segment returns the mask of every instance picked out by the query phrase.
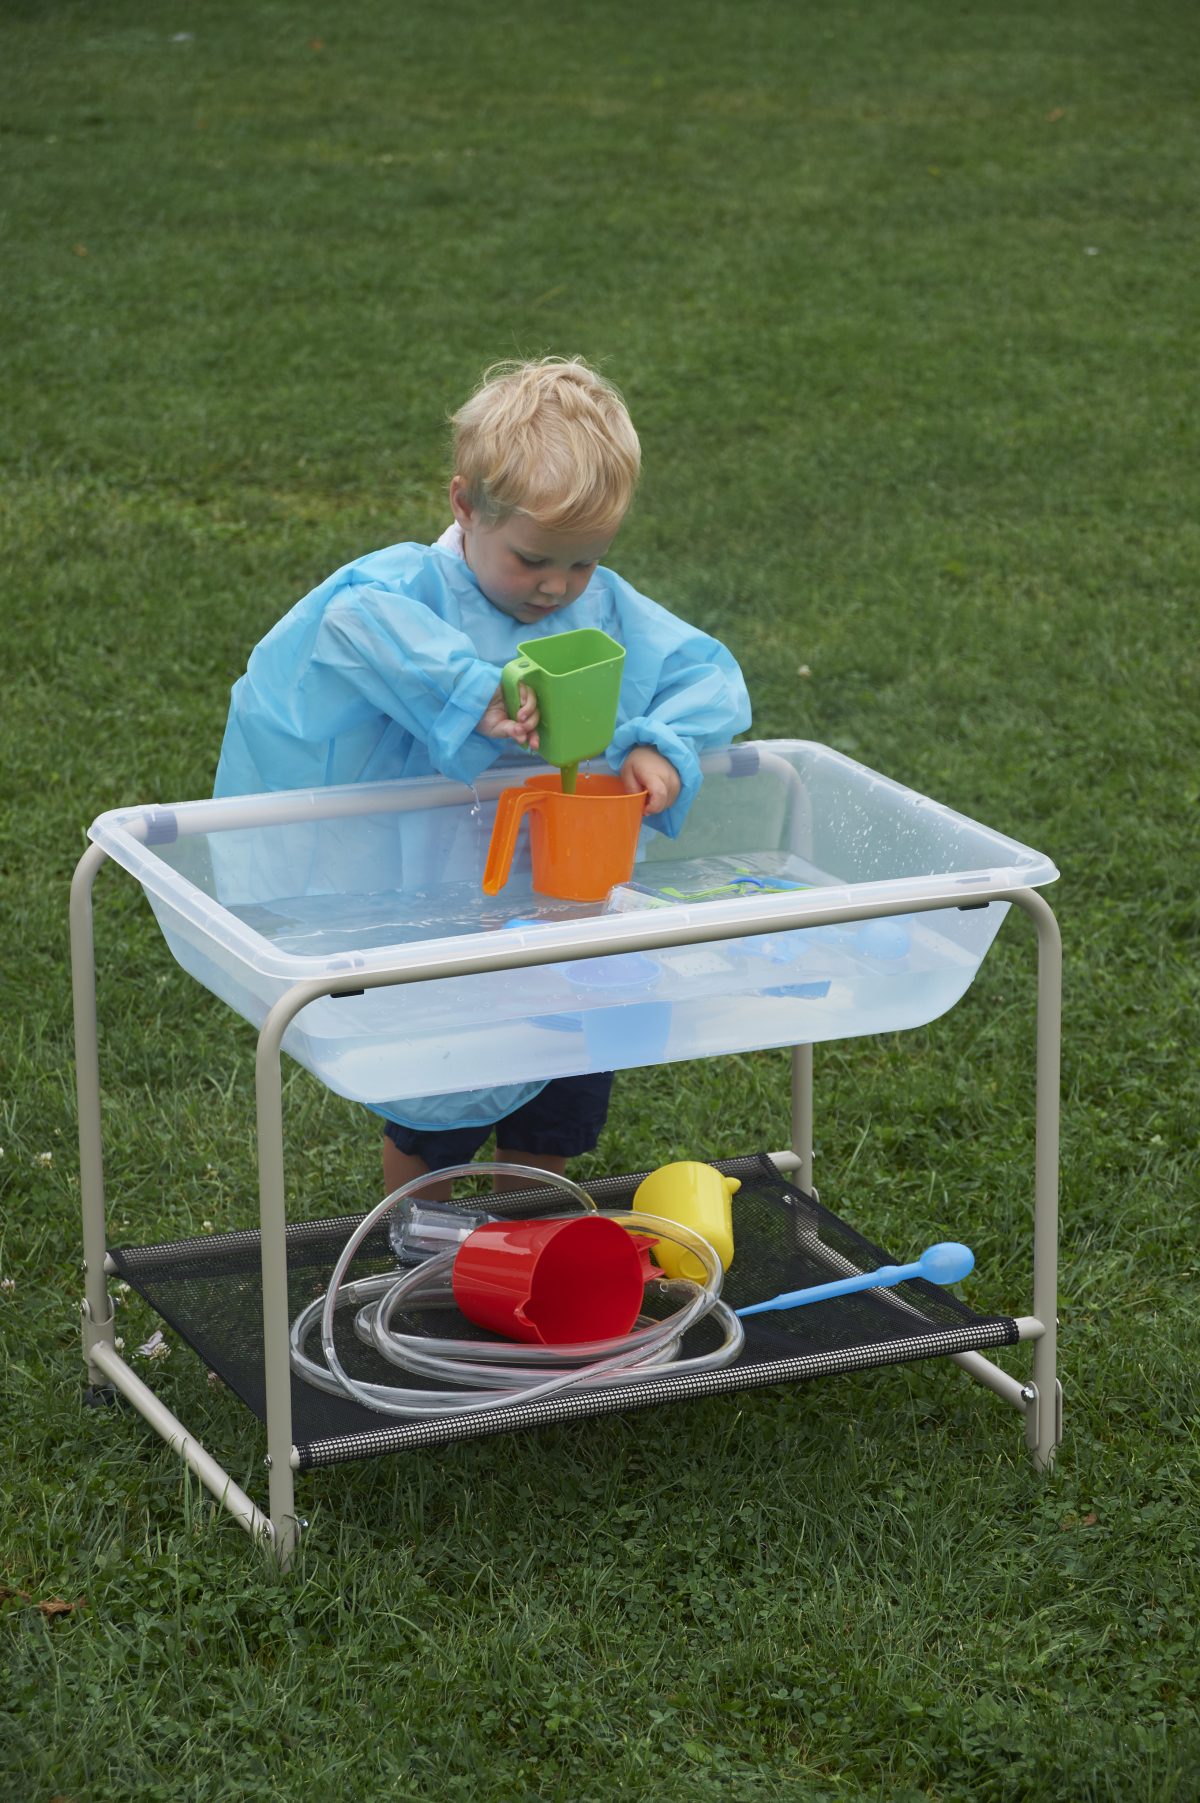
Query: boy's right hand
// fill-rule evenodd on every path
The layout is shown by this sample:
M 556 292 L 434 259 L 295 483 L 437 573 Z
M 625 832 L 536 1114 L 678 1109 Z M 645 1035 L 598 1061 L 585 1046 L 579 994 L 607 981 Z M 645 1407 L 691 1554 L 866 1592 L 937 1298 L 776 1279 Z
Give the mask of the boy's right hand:
M 533 750 L 538 748 L 539 740 L 537 730 L 539 715 L 536 697 L 528 685 L 520 684 L 520 709 L 515 719 L 509 716 L 501 687 L 497 688 L 478 724 L 478 731 L 486 737 L 510 739 Z

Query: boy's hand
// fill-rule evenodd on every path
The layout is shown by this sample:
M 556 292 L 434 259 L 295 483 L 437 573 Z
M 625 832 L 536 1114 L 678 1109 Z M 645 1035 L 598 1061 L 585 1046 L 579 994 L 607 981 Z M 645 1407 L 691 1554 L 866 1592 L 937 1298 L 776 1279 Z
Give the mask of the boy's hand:
M 539 740 L 537 730 L 539 715 L 536 697 L 531 689 L 522 683 L 519 688 L 520 704 L 517 718 L 510 718 L 501 688 L 497 688 L 478 724 L 477 730 L 485 736 L 496 738 L 510 738 L 534 751 L 538 748 Z
M 645 790 L 648 794 L 646 814 L 657 814 L 670 807 L 678 797 L 681 789 L 681 779 L 675 768 L 664 756 L 651 746 L 639 745 L 631 749 L 622 765 L 620 776 L 626 792 Z

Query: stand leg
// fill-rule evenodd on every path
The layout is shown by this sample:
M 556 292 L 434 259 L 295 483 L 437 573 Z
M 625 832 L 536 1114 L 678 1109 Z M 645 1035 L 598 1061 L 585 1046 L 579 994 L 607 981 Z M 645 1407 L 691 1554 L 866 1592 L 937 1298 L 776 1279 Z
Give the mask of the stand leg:
M 105 1282 L 107 1247 L 92 901 L 94 878 L 107 855 L 94 843 L 79 861 L 71 887 L 70 918 L 85 1296 L 83 1304 L 83 1349 L 90 1389 L 107 1399 L 124 1398 L 148 1421 L 241 1525 L 253 1534 L 267 1536 L 272 1529 L 260 1510 L 117 1353 L 114 1335 L 114 1313 Z
M 809 1195 L 813 1190 L 813 1049 L 811 1044 L 795 1045 L 792 1050 L 791 1107 L 792 1116 L 791 1149 L 799 1158 L 799 1186 Z
M 107 1376 L 90 1355 L 97 1344 L 113 1346 L 113 1308 L 106 1289 L 104 1268 L 107 1252 L 92 902 L 93 879 L 107 855 L 93 843 L 79 861 L 71 886 L 70 923 L 83 1251 L 84 1255 L 83 1350 L 89 1387 L 112 1394 Z
M 1054 915 L 1042 897 L 1031 890 L 1019 899 L 1038 926 L 1038 962 L 1033 1311 L 1045 1330 L 1034 1344 L 1032 1395 L 1026 1398 L 1026 1438 L 1033 1461 L 1038 1470 L 1050 1467 L 1062 1436 L 1061 1390 L 1056 1370 L 1058 1197 L 1061 1016 L 1061 937 Z
M 1050 1468 L 1062 1436 L 1062 1389 L 1057 1377 L 1057 1263 L 1059 1167 L 1062 949 L 1060 931 L 1050 906 L 1034 890 L 1022 890 L 1008 897 L 1032 916 L 1038 935 L 1038 969 L 1036 1055 L 1036 1129 L 1033 1243 L 1033 1323 L 1041 1329 L 1034 1341 L 1032 1382 L 1021 1385 L 977 1352 L 954 1355 L 956 1364 L 1024 1411 L 1026 1439 L 1034 1465 L 1040 1470 Z M 813 1072 L 812 1046 L 797 1046 L 792 1050 L 792 1151 L 797 1159 L 800 1187 L 812 1194 Z
M 293 1456 L 284 1183 L 280 1042 L 284 1023 L 276 1010 L 269 1015 L 260 1032 L 256 1068 L 257 1128 L 260 1191 L 261 1261 L 263 1301 L 264 1364 L 269 1478 L 269 1503 L 275 1558 L 284 1571 L 291 1566 L 300 1527 L 295 1513 Z

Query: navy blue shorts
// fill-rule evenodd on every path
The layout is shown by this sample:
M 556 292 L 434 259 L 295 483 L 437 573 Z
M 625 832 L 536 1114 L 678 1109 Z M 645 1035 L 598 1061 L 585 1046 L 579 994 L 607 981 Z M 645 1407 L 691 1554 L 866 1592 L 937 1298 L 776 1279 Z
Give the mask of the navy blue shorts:
M 594 1148 L 605 1123 L 614 1073 L 602 1072 L 551 1080 L 537 1095 L 496 1124 L 497 1146 L 504 1150 L 575 1157 Z M 491 1125 L 424 1131 L 387 1121 L 384 1136 L 405 1153 L 419 1157 L 431 1171 L 470 1162 L 494 1130 Z

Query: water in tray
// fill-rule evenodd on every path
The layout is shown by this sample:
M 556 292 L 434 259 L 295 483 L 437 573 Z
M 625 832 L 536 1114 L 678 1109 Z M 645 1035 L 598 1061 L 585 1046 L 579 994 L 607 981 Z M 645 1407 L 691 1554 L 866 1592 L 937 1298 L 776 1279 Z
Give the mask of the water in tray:
M 614 890 L 606 903 L 568 902 L 533 893 L 529 873 L 515 873 L 499 897 L 484 896 L 477 881 L 469 879 L 401 890 L 389 889 L 367 894 L 330 893 L 274 899 L 268 904 L 231 904 L 229 910 L 279 951 L 315 958 L 504 929 L 512 919 L 533 920 L 545 924 L 677 903 L 786 892 L 832 881 L 802 860 L 782 853 L 752 856 L 662 860 L 639 866 L 633 883 Z
M 370 894 L 329 894 L 278 899 L 267 906 L 256 904 L 233 906 L 229 910 L 280 951 L 313 958 L 460 936 L 504 928 L 510 920 L 535 918 L 543 923 L 592 917 L 602 912 L 600 904 L 571 903 L 534 895 L 527 880 L 510 882 L 500 898 L 483 897 L 478 883 L 467 881 L 405 891 L 391 890 Z

